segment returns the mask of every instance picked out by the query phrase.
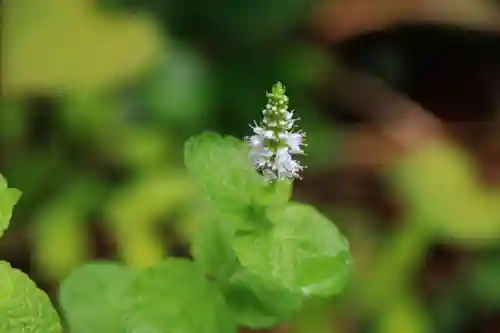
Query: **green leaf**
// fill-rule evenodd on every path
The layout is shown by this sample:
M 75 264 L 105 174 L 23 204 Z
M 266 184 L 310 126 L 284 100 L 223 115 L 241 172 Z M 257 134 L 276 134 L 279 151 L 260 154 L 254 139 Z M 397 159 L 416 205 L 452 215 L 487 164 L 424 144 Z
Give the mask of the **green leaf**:
M 202 270 L 192 262 L 180 259 L 169 259 L 140 273 L 125 293 L 122 299 L 122 317 L 125 328 L 124 332 L 131 333 L 141 332 L 156 333 L 236 333 L 236 327 L 224 298 L 215 282 L 208 281 L 204 276 Z
M 254 205 L 267 190 L 267 185 L 264 179 L 255 171 L 250 159 L 248 151 L 244 142 L 233 137 L 224 137 L 212 132 L 206 132 L 188 140 L 185 145 L 185 163 L 189 171 L 207 198 L 215 207 L 222 218 L 235 222 L 246 228 L 253 227 L 247 223 L 252 219 Z
M 12 333 L 16 332 L 29 333 L 61 333 L 62 329 L 59 318 L 48 297 L 42 290 L 38 289 L 34 282 L 24 273 L 11 267 L 9 263 L 0 260 L 0 332 L 5 333 Z
M 72 333 L 118 333 L 122 331 L 121 321 L 119 307 L 121 294 L 133 279 L 134 273 L 121 265 L 109 262 L 94 262 L 81 267 L 73 271 L 70 275 L 62 284 L 60 290 L 60 302 Z
M 229 223 L 222 220 L 213 219 L 203 222 L 200 226 L 193 238 L 191 252 L 196 262 L 203 270 L 206 275 L 222 280 L 229 278 L 235 268 L 238 264 L 235 254 L 232 248 L 232 238 L 234 234 L 234 229 Z
M 280 180 L 272 183 L 264 189 L 266 190 L 262 194 L 257 200 L 257 203 L 261 205 L 268 206 L 270 205 L 277 206 L 287 203 L 290 199 L 292 195 L 292 188 L 293 190 L 292 182 L 288 180 Z
M 0 238 L 8 227 L 12 216 L 13 209 L 15 205 L 18 201 L 21 196 L 21 192 L 14 188 L 8 188 L 6 180 L 0 174 Z
M 274 225 L 273 227 L 251 231 L 241 231 L 236 233 L 233 243 L 239 262 L 251 272 L 261 277 L 268 283 L 279 283 L 294 292 L 300 292 L 305 295 L 328 296 L 339 293 L 345 286 L 350 272 L 350 255 L 348 241 L 338 230 L 335 225 L 311 206 L 295 203 L 291 203 L 279 214 L 275 212 L 270 217 Z
M 278 286 L 268 287 L 259 277 L 249 273 L 239 265 L 232 246 L 232 238 L 234 234 L 234 229 L 229 223 L 218 220 L 209 220 L 202 224 L 193 238 L 192 253 L 196 263 L 210 276 L 214 277 L 224 285 L 224 293 L 230 308 L 235 314 L 238 324 L 253 328 L 267 328 L 285 320 L 295 311 L 299 309 L 303 296 Z
M 265 329 L 287 320 L 301 307 L 303 298 L 300 294 L 291 292 L 288 290 L 277 286 L 271 287 L 265 284 L 263 280 L 257 276 L 249 273 L 246 269 L 240 269 L 231 278 L 230 285 L 226 291 L 226 296 L 228 304 L 235 314 L 238 324 L 255 329 Z

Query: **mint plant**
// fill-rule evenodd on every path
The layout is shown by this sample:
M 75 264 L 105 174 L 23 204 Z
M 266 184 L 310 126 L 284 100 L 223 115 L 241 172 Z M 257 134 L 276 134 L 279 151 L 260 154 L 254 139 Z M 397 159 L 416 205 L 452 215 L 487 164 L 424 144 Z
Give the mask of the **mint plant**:
M 338 293 L 345 287 L 350 271 L 350 255 L 348 242 L 334 224 L 312 206 L 292 201 L 291 196 L 293 182 L 304 168 L 293 156 L 303 153 L 305 134 L 296 128 L 293 112 L 288 111 L 288 98 L 282 85 L 278 82 L 267 95 L 268 99 L 262 122 L 253 126 L 253 135 L 243 140 L 207 131 L 185 142 L 184 158 L 187 169 L 200 193 L 200 205 L 196 208 L 202 210 L 208 218 L 200 227 L 191 244 L 192 259 L 170 258 L 141 271 L 135 271 L 118 263 L 104 261 L 89 263 L 73 271 L 60 285 L 59 301 L 70 333 L 233 333 L 242 326 L 254 329 L 266 329 L 287 320 L 300 309 L 305 299 L 315 297 L 330 297 Z M 59 320 L 46 295 L 35 287 L 28 277 L 2 263 L 0 267 L 0 332 L 61 332 Z M 4 229 L 19 195 L 18 191 L 8 188 L 2 182 L 0 226 Z
M 9 263 L 5 261 L 0 261 L 0 333 L 19 333 L 23 332 L 36 333 L 61 333 L 62 329 L 57 312 L 53 307 L 48 297 L 42 290 L 38 289 L 34 282 L 25 274 L 19 270 L 11 267 Z M 0 174 L 0 238 L 4 233 L 7 228 L 8 228 L 14 206 L 18 201 L 21 195 L 20 191 L 13 188 L 9 188 L 5 179 Z

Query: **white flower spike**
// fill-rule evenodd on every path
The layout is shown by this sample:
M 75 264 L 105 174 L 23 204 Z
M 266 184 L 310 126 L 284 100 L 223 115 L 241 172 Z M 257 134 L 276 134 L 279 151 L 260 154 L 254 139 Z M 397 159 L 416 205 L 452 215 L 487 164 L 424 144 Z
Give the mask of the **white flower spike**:
M 254 135 L 245 138 L 249 144 L 252 161 L 256 169 L 262 173 L 269 181 L 300 178 L 298 173 L 305 168 L 297 161 L 293 159 L 292 155 L 299 154 L 304 154 L 303 147 L 307 145 L 304 143 L 305 133 L 296 129 L 295 123 L 298 119 L 293 119 L 293 111 L 288 111 L 288 98 L 285 93 L 285 87 L 279 82 L 272 87 L 271 93 L 265 93 L 268 99 L 268 103 L 263 111 L 263 117 L 262 122 L 250 127 L 253 129 Z

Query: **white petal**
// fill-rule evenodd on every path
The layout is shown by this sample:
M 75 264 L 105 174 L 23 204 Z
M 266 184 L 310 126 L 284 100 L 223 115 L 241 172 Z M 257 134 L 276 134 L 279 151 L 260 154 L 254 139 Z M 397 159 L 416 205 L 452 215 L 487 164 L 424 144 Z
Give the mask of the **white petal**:
M 259 146 L 255 146 L 252 150 L 251 148 L 250 154 L 252 161 L 255 167 L 259 169 L 265 167 L 268 163 L 273 154 L 269 149 L 261 145 Z
M 301 147 L 303 144 L 303 134 L 299 133 L 289 133 L 286 138 L 286 143 L 290 148 L 290 152 L 293 154 L 299 154 L 303 153 L 303 149 L 302 151 Z
M 262 146 L 264 142 L 264 138 L 262 136 L 258 135 L 254 135 L 248 138 L 248 140 L 249 144 L 253 147 L 255 147 Z
M 263 128 L 259 126 L 257 126 L 253 128 L 255 134 L 267 139 L 273 139 L 274 137 L 274 133 L 271 131 Z

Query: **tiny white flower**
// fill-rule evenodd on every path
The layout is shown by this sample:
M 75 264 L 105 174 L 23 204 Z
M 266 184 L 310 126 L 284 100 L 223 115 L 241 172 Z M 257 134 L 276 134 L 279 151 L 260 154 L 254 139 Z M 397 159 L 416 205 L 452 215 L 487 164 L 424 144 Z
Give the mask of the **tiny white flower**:
M 285 140 L 292 154 L 303 154 L 303 149 L 300 147 L 304 145 L 303 141 L 303 137 L 304 137 L 303 133 L 287 133 Z
M 305 168 L 298 161 L 294 160 L 292 155 L 297 154 L 304 154 L 303 147 L 307 145 L 304 143 L 305 133 L 298 131 L 294 131 L 295 123 L 297 119 L 293 119 L 293 111 L 288 111 L 288 98 L 285 94 L 285 89 L 279 82 L 273 86 L 271 93 L 266 93 L 268 100 L 265 108 L 262 112 L 264 118 L 260 124 L 255 123 L 252 127 L 254 134 L 247 138 L 250 148 L 250 153 L 253 164 L 268 180 L 301 178 L 298 173 Z
M 262 137 L 258 135 L 254 135 L 249 138 L 249 143 L 254 147 L 263 146 L 264 142 L 263 137 Z
M 256 127 L 252 127 L 255 134 L 262 137 L 264 139 L 270 139 L 274 137 L 274 133 L 270 130 L 266 128 L 258 126 L 254 126 Z
M 266 166 L 270 157 L 272 156 L 272 152 L 268 149 L 264 147 L 262 147 L 262 148 L 254 150 L 251 155 L 253 163 L 260 168 Z

